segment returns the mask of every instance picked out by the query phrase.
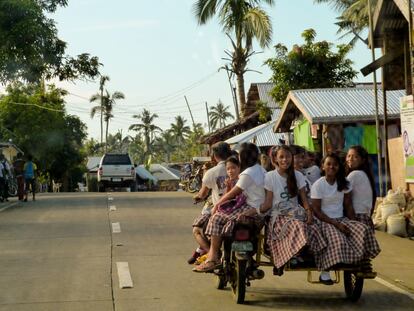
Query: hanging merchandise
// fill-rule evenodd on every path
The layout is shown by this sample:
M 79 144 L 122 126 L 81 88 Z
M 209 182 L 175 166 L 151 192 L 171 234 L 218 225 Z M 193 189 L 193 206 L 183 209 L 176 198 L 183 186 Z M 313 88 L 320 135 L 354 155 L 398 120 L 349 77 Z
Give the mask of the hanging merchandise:
M 375 125 L 363 125 L 363 134 L 362 141 L 361 145 L 366 149 L 369 154 L 377 154 L 377 140 L 376 129 Z
M 294 140 L 295 144 L 301 146 L 305 147 L 308 151 L 313 151 L 315 150 L 313 142 L 311 135 L 311 127 L 309 121 L 305 120 L 302 121 L 302 122 L 297 125 L 294 129 Z
M 351 146 L 358 145 L 362 145 L 362 143 L 364 132 L 364 128 L 360 127 L 349 126 L 344 128 L 345 142 L 345 148 L 343 149 L 348 150 Z

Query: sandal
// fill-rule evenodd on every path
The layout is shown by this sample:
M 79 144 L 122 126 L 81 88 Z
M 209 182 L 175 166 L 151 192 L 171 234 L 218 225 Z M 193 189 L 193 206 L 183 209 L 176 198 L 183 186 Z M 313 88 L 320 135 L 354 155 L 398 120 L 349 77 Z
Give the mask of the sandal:
M 207 260 L 207 254 L 203 255 L 197 258 L 197 259 L 194 263 L 194 265 L 199 265 L 203 263 Z
M 206 260 L 205 262 L 199 265 L 192 269 L 193 272 L 201 273 L 212 272 L 221 266 L 221 262 L 218 260 Z

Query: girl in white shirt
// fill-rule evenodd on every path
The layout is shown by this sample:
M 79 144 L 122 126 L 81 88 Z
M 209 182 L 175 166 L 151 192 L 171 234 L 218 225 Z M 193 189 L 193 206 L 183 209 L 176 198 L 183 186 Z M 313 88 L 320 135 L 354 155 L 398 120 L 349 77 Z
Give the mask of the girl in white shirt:
M 311 190 L 312 207 L 316 217 L 321 221 L 320 226 L 322 233 L 327 241 L 328 245 L 323 253 L 314 255 L 318 269 L 323 270 L 320 277 L 321 284 L 332 285 L 333 283 L 327 271 L 335 265 L 340 263 L 349 264 L 359 264 L 362 260 L 376 257 L 380 251 L 377 241 L 369 228 L 360 222 L 354 221 L 355 217 L 354 211 L 352 207 L 351 186 L 345 175 L 345 171 L 340 159 L 336 154 L 330 153 L 322 160 L 322 166 L 323 176 L 314 183 Z
M 302 173 L 294 169 L 294 159 L 290 148 L 286 144 L 272 148 L 272 161 L 276 168 L 272 171 L 267 173 L 265 177 L 265 184 L 266 196 L 265 201 L 256 212 L 260 215 L 266 213 L 271 214 L 271 219 L 268 223 L 267 240 L 275 269 L 274 274 L 281 274 L 280 270 L 292 257 L 296 257 L 302 248 L 309 243 L 308 229 L 307 224 L 311 224 L 313 216 L 306 195 L 306 185 L 305 178 Z M 320 234 L 320 239 L 319 243 L 310 243 L 317 246 L 318 252 L 323 245 L 323 239 Z M 300 196 L 303 207 L 298 204 L 298 196 Z
M 257 208 L 264 202 L 265 194 L 263 186 L 264 182 L 265 170 L 258 164 L 259 154 L 258 148 L 253 143 L 242 143 L 239 154 L 241 169 L 241 173 L 238 181 L 232 189 L 221 197 L 212 210 L 212 215 L 208 223 L 205 233 L 211 237 L 211 242 L 206 261 L 192 270 L 195 272 L 210 272 L 220 266 L 221 262 L 219 255 L 219 251 L 222 242 L 223 236 L 231 235 L 236 220 L 245 212 L 253 211 L 255 214 Z M 229 213 L 222 212 L 218 210 L 220 205 L 239 196 L 242 193 L 246 199 L 246 203 Z
M 376 196 L 374 179 L 368 153 L 362 146 L 353 146 L 347 151 L 346 162 L 346 166 L 347 178 L 350 182 L 352 189 L 352 203 L 356 219 L 357 220 L 365 224 L 374 232 L 374 225 L 371 217 L 375 203 Z

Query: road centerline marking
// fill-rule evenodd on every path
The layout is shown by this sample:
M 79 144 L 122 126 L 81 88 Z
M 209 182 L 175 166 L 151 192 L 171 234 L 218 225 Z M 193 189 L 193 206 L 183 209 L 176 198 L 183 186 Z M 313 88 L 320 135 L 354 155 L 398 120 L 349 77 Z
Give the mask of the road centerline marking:
M 113 197 L 108 197 L 108 201 L 113 201 L 114 200 Z
M 407 296 L 413 300 L 414 300 L 414 294 L 407 291 L 388 282 L 381 278 L 377 277 L 374 280 L 379 283 L 399 293 L 403 294 Z
M 116 223 L 112 223 L 112 229 L 113 233 L 120 233 L 121 231 L 121 227 L 119 222 L 114 222 Z
M 126 288 L 131 288 L 133 287 L 133 283 L 130 272 L 128 262 L 118 262 L 116 263 L 117 267 L 118 277 L 119 281 L 119 285 L 121 289 Z
M 116 211 L 117 209 L 115 205 L 110 205 L 109 207 L 109 211 Z

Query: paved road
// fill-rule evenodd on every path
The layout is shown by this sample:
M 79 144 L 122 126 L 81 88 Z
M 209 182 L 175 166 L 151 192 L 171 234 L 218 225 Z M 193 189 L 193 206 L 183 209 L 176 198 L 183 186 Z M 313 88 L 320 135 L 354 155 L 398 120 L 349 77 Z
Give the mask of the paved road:
M 108 201 L 108 194 L 77 193 L 39 196 L 38 201 L 14 206 L 0 213 L 0 310 L 24 311 L 107 310 L 125 311 L 130 310 L 223 310 L 264 310 L 268 309 L 289 310 L 414 310 L 413 300 L 372 280 L 366 281 L 363 297 L 357 304 L 345 301 L 342 285 L 333 286 L 313 285 L 306 283 L 306 274 L 302 272 L 291 272 L 280 278 L 272 276 L 269 269 L 265 270 L 267 274 L 263 280 L 253 282 L 246 295 L 247 305 L 235 305 L 229 290 L 214 290 L 214 278 L 210 275 L 195 274 L 185 262 L 195 245 L 191 236 L 191 221 L 200 211 L 191 204 L 190 195 L 183 193 L 111 193 L 112 201 Z M 128 262 L 134 288 L 120 289 L 116 262 Z M 120 222 L 121 233 L 112 233 L 112 222 Z M 109 205 L 114 205 L 117 211 L 109 211 Z

